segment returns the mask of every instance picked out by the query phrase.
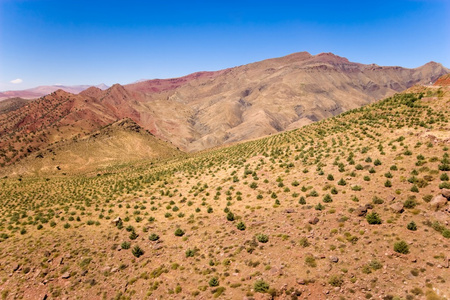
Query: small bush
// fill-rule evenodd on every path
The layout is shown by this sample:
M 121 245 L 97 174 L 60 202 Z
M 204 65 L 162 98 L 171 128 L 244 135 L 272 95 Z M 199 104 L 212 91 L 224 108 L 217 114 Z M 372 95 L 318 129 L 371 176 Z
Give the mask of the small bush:
M 404 241 L 399 241 L 394 244 L 394 251 L 398 253 L 404 254 L 408 254 L 409 252 L 409 248 L 408 244 Z
M 217 277 L 212 277 L 209 281 L 208 283 L 210 287 L 214 287 L 219 286 L 219 281 Z
M 263 234 L 258 234 L 256 237 L 259 242 L 263 243 L 267 243 L 269 239 L 269 237 L 267 235 Z
M 160 237 L 158 237 L 160 236 L 154 233 L 153 233 L 149 235 L 149 240 L 151 241 L 155 241 L 159 240 Z
M 124 249 L 129 249 L 131 245 L 130 242 L 125 241 L 121 244 L 121 248 Z
M 270 288 L 269 284 L 264 281 L 261 279 L 262 280 L 257 280 L 254 284 L 254 290 L 255 292 L 266 293 L 268 292 Z
M 137 244 L 132 250 L 132 254 L 136 257 L 138 258 L 144 254 L 144 252 Z
M 329 280 L 328 283 L 333 286 L 335 287 L 339 287 L 342 286 L 343 282 L 342 276 L 338 275 L 332 275 Z
M 333 201 L 330 195 L 328 194 L 326 194 L 323 198 L 323 202 L 328 203 L 329 203 Z
M 375 224 L 381 224 L 382 222 L 381 218 L 379 216 L 376 212 L 371 212 L 373 213 L 367 214 L 366 219 L 368 223 L 372 225 Z
M 230 210 L 227 214 L 227 220 L 229 221 L 233 221 L 235 220 L 235 216 Z
M 184 235 L 185 233 L 182 229 L 178 228 L 177 228 L 174 233 L 176 237 L 177 236 L 178 236 L 180 237 Z
M 246 225 L 242 222 L 239 222 L 236 227 L 237 227 L 237 229 L 242 231 L 246 229 Z
M 417 226 L 414 221 L 412 221 L 407 225 L 407 229 L 412 231 L 416 231 L 417 230 Z

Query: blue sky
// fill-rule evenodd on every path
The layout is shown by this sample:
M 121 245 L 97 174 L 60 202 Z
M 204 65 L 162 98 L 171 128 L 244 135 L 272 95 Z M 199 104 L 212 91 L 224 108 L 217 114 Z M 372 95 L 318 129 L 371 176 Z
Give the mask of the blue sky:
M 110 85 L 117 83 L 124 84 L 144 79 L 176 77 L 203 70 L 217 70 L 301 51 L 307 51 L 313 54 L 332 52 L 356 62 L 384 65 L 396 65 L 413 68 L 434 60 L 450 68 L 450 0 L 308 1 L 248 1 L 244 0 L 238 1 L 143 1 L 27 0 L 0 0 L 0 90 L 24 89 L 40 85 L 62 84 L 67 85 L 104 83 Z

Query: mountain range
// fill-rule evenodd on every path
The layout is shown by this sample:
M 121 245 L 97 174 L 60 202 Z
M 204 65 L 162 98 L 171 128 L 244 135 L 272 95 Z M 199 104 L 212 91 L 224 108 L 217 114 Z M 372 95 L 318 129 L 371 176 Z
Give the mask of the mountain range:
M 127 118 L 157 138 L 169 142 L 182 151 L 191 152 L 257 138 L 303 126 L 379 100 L 418 84 L 429 84 L 450 71 L 439 63 L 431 62 L 414 69 L 391 66 L 368 65 L 352 62 L 345 58 L 329 53 L 314 55 L 304 52 L 284 56 L 213 72 L 198 72 L 180 78 L 147 80 L 125 85 L 116 84 L 105 90 L 95 87 L 90 87 L 77 94 L 58 89 L 50 94 L 29 102 L 9 101 L 10 105 L 1 106 L 0 123 L 0 163 L 6 165 L 59 143 L 88 137 L 104 127 Z
M 10 98 L 35 99 L 49 94 L 59 89 L 63 90 L 67 92 L 74 93 L 76 94 L 92 86 L 90 85 L 75 85 L 71 86 L 61 85 L 51 85 L 49 86 L 40 86 L 24 90 L 8 91 L 0 92 L 0 101 Z M 104 90 L 110 88 L 104 84 L 100 84 L 95 86 L 100 89 Z

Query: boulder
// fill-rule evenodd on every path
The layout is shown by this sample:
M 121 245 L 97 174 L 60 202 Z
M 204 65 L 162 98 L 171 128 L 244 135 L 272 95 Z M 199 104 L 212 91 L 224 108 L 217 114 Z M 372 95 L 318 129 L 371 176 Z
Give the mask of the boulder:
M 444 197 L 448 200 L 450 201 L 450 189 L 445 189 L 444 187 L 441 192 L 443 197 Z
M 435 210 L 436 211 L 440 209 L 445 206 L 447 202 L 447 198 L 441 195 L 437 195 L 432 199 L 430 203 L 431 209 Z
M 339 258 L 335 256 L 331 256 L 330 259 L 331 262 L 336 263 L 339 261 Z
M 314 225 L 318 223 L 319 221 L 320 220 L 316 217 L 311 217 L 308 221 L 308 223 Z
M 393 212 L 398 213 L 402 213 L 404 211 L 404 207 L 403 203 L 398 202 L 396 203 L 395 203 L 391 205 L 390 204 L 390 208 Z
M 122 223 L 122 219 L 119 217 L 116 218 L 110 222 L 113 223 L 116 227 L 121 221 Z
M 395 196 L 391 195 L 387 197 L 387 201 L 389 202 L 393 202 L 396 198 Z
M 365 216 L 367 212 L 367 208 L 364 206 L 359 206 L 359 207 L 355 209 L 355 214 L 356 212 L 357 216 Z

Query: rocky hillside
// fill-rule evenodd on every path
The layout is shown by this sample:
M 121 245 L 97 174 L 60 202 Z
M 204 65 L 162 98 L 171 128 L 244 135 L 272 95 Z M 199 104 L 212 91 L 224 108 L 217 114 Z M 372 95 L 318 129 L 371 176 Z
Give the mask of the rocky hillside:
M 110 166 L 105 171 L 73 176 L 11 176 L 0 179 L 0 292 L 5 299 L 212 299 L 449 299 L 450 179 L 450 87 L 415 87 L 406 92 L 298 129 L 235 145 L 162 160 L 142 161 Z M 142 130 L 128 119 L 105 128 L 101 134 L 106 136 L 124 125 L 131 132 Z

